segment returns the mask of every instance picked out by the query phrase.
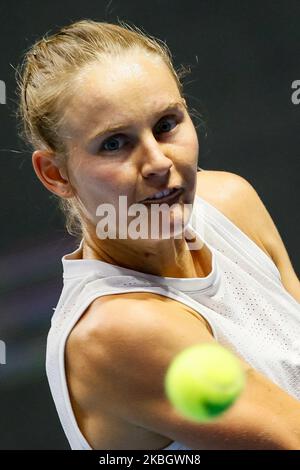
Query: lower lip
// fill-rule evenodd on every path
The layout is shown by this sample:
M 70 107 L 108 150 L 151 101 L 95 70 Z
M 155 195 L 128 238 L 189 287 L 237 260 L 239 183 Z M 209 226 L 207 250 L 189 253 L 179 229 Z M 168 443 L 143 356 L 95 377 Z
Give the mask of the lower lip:
M 183 193 L 183 189 L 181 188 L 179 188 L 168 195 L 161 198 L 154 199 L 150 200 L 151 199 L 142 201 L 143 204 L 163 203 L 166 202 L 173 202 Z

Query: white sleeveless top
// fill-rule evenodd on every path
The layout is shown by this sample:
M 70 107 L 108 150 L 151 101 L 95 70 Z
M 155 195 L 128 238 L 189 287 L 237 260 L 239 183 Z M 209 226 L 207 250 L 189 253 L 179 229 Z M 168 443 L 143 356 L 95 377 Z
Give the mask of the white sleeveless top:
M 98 260 L 71 259 L 74 252 L 62 257 L 63 271 L 63 289 L 51 321 L 51 326 L 47 340 L 46 371 L 51 391 L 62 426 L 72 449 L 92 449 L 79 429 L 71 405 L 65 376 L 64 359 L 65 342 L 75 324 L 92 301 L 98 297 L 115 293 L 138 292 L 151 292 L 175 299 L 199 312 L 208 322 L 217 341 L 235 353 L 295 398 L 300 400 L 300 305 L 283 287 L 278 269 L 264 251 L 221 212 L 196 194 L 190 224 L 198 239 L 203 240 L 212 253 L 212 271 L 204 278 L 176 278 L 156 276 L 117 266 Z M 162 450 L 189 449 L 179 442 L 174 441 Z M 201 221 L 201 234 L 196 228 Z

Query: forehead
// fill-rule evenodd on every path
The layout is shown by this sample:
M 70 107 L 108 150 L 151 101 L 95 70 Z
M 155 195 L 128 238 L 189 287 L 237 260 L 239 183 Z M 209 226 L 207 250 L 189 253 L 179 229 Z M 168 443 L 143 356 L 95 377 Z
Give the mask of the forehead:
M 77 130 L 85 123 L 92 125 L 96 120 L 99 125 L 99 119 L 102 115 L 103 122 L 124 119 L 134 116 L 138 117 L 167 104 L 173 100 L 181 97 L 175 80 L 165 63 L 159 58 L 146 55 L 141 53 L 127 54 L 121 57 L 111 57 L 104 61 L 91 64 L 81 71 L 75 79 L 73 94 L 65 111 L 64 117 L 69 129 Z

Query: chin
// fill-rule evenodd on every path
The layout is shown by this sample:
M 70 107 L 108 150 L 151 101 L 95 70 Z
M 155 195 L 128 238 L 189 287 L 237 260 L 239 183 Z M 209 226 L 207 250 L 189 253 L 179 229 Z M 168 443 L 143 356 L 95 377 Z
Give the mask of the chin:
M 158 240 L 175 238 L 177 239 L 184 238 L 185 229 L 190 219 L 192 211 L 192 207 L 186 207 L 184 208 L 183 204 L 177 204 L 174 209 L 170 211 L 168 210 L 160 215 L 159 220 L 152 216 L 150 220 L 150 224 L 151 230 L 149 228 L 149 235 L 152 239 L 156 239 Z

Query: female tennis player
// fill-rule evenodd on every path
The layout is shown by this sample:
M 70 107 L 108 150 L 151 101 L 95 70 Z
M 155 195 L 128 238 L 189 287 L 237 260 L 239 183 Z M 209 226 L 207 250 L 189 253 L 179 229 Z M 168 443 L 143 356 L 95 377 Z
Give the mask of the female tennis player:
M 62 426 L 72 449 L 300 449 L 300 284 L 282 240 L 266 208 L 253 186 L 240 175 L 224 171 L 208 171 L 198 167 L 199 141 L 183 91 L 180 75 L 174 68 L 169 50 L 164 43 L 123 22 L 119 24 L 82 20 L 63 27 L 56 33 L 38 40 L 25 54 L 23 65 L 17 76 L 20 96 L 21 135 L 33 146 L 32 164 L 39 181 L 57 198 L 66 217 L 68 233 L 79 235 L 77 250 L 62 257 L 64 287 L 53 315 L 47 343 L 46 369 L 50 387 Z M 171 360 L 184 348 L 205 342 L 219 342 L 237 356 L 247 376 L 246 387 L 234 406 L 210 424 L 200 424 L 181 416 L 166 399 L 163 379 Z M 167 228 L 151 216 L 153 205 L 163 208 L 161 214 L 170 215 Z

